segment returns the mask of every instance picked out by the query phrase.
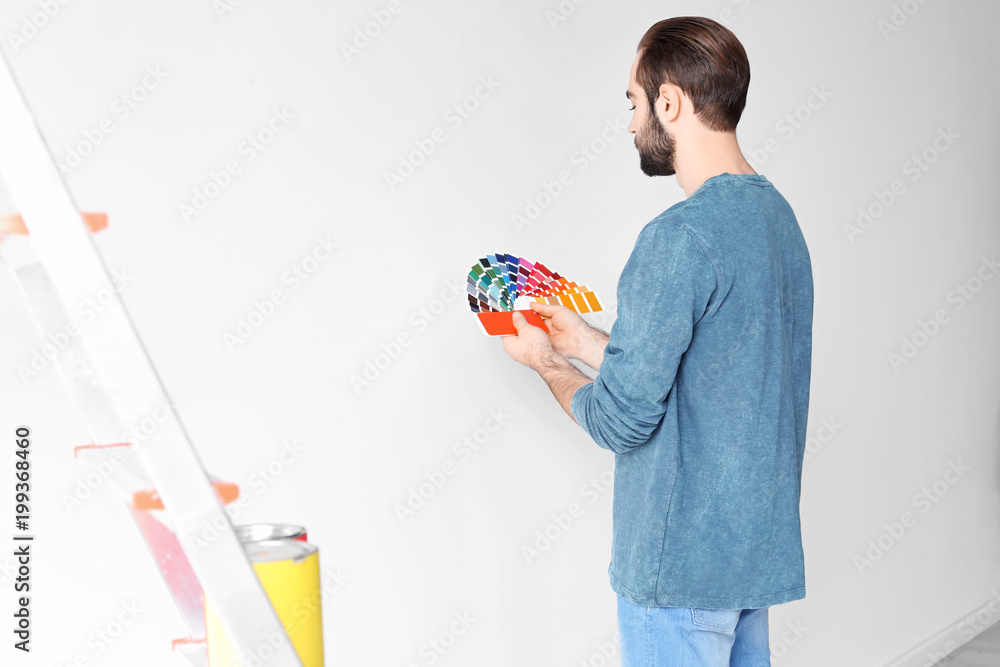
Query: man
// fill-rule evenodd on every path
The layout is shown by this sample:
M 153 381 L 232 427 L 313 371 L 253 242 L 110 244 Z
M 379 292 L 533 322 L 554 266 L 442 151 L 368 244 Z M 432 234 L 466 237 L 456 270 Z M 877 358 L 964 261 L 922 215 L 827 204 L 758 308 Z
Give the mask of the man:
M 615 452 L 612 550 L 608 576 L 618 596 L 618 626 L 623 667 L 769 665 L 768 607 L 805 597 L 804 564 L 799 517 L 800 486 L 809 395 L 813 290 L 810 256 L 794 213 L 782 195 L 743 158 L 734 132 L 745 105 L 750 73 L 746 52 L 733 33 L 713 20 L 683 16 L 658 22 L 641 38 L 626 90 L 635 112 L 630 124 L 644 174 L 675 176 L 686 197 L 643 226 L 618 283 L 618 316 L 608 335 L 589 326 L 579 315 L 562 306 L 531 304 L 547 320 L 548 334 L 514 314 L 518 335 L 503 337 L 504 348 L 515 360 L 539 372 L 565 411 L 602 447 Z M 599 371 L 593 382 L 569 362 L 572 357 Z

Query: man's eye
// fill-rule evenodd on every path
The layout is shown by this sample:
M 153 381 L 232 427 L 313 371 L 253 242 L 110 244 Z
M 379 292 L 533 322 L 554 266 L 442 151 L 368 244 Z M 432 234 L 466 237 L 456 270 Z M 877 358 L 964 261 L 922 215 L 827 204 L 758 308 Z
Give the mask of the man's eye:
M 634 106 L 629 109 L 631 111 L 633 111 L 637 108 Z

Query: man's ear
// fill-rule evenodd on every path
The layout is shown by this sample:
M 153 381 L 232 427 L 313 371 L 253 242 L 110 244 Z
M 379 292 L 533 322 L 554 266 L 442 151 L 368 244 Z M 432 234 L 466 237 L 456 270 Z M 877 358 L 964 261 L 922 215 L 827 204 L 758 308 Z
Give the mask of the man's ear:
M 674 121 L 680 113 L 681 95 L 678 87 L 669 83 L 663 83 L 660 87 L 660 94 L 656 102 L 656 112 L 664 115 L 660 118 L 666 122 Z

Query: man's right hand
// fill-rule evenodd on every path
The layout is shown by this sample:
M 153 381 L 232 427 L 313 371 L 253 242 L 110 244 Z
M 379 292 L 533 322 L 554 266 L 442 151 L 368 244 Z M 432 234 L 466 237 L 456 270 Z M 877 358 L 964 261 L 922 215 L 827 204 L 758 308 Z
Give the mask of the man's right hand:
M 549 330 L 550 341 L 555 351 L 568 358 L 577 358 L 592 368 L 598 369 L 603 358 L 603 351 L 607 341 L 607 335 L 592 327 L 576 312 L 562 305 L 546 304 L 532 301 L 530 305 L 534 311 L 547 318 L 546 324 Z

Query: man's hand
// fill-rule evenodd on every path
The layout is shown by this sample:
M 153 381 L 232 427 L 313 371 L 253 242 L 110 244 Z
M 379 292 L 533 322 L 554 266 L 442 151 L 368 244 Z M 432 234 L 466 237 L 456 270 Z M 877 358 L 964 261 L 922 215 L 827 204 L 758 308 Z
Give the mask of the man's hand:
M 549 338 L 553 349 L 567 358 L 579 359 L 595 370 L 599 368 L 608 339 L 607 335 L 592 327 L 576 312 L 562 305 L 545 304 L 533 301 L 530 305 L 534 311 L 547 318 L 546 324 L 549 330 Z
M 561 406 L 570 418 L 575 420 L 572 410 L 572 398 L 577 389 L 584 385 L 589 384 L 591 380 L 552 347 L 549 335 L 540 328 L 528 323 L 521 313 L 515 312 L 512 316 L 512 321 L 518 333 L 501 337 L 504 350 L 515 360 L 537 371 L 547 384 Z
M 545 361 L 553 356 L 555 352 L 549 336 L 540 328 L 528 323 L 521 313 L 513 312 L 512 321 L 517 331 L 517 335 L 510 335 L 502 336 L 502 343 L 505 351 L 516 361 L 532 368 L 538 370 Z

